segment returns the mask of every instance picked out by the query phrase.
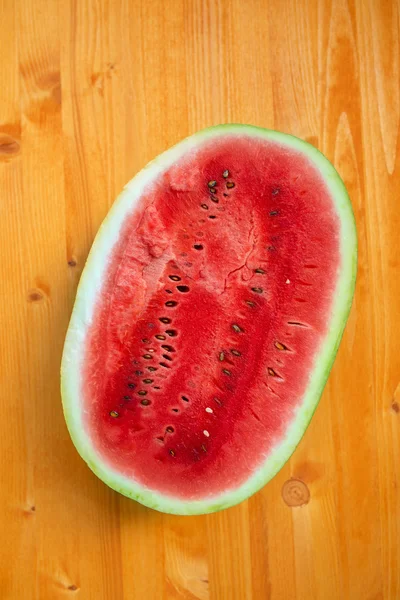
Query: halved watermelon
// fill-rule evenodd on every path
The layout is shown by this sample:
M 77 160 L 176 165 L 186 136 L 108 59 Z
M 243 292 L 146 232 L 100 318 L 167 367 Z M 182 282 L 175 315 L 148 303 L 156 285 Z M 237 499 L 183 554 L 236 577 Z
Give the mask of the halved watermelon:
M 344 185 L 330 162 L 318 150 L 293 136 L 249 126 L 223 125 L 198 132 L 156 158 L 127 185 L 99 230 L 83 272 L 65 344 L 62 366 L 62 393 L 65 416 L 73 442 L 88 465 L 106 484 L 123 494 L 157 510 L 181 514 L 206 513 L 229 507 L 252 495 L 273 477 L 289 458 L 304 433 L 317 404 L 335 356 L 352 301 L 356 271 L 356 234 L 352 208 Z

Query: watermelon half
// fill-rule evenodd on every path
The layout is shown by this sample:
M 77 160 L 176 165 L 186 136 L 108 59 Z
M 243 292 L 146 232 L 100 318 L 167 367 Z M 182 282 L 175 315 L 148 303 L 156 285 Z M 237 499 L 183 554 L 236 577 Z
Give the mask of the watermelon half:
M 62 394 L 65 417 L 74 444 L 89 466 L 109 487 L 156 510 L 180 514 L 195 514 L 216 511 L 238 503 L 264 486 L 288 460 L 304 433 L 319 400 L 339 344 L 352 301 L 356 272 L 356 232 L 351 205 L 342 180 L 327 159 L 310 144 L 288 135 L 251 126 L 227 125 L 208 128 L 180 142 L 150 163 L 126 186 L 99 230 L 82 275 L 65 344 L 62 365 Z

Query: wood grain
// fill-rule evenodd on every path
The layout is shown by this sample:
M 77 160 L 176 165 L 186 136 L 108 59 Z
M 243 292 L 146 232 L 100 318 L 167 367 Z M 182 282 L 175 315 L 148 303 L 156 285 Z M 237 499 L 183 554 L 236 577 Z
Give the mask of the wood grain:
M 78 597 L 83 600 L 310 600 L 396 600 L 400 599 L 400 205 L 400 84 L 399 50 L 400 3 L 391 0 L 0 0 L 0 245 L 1 267 L 0 340 L 1 411 L 0 432 L 0 597 L 4 600 L 54 600 Z M 80 274 L 94 235 L 112 202 L 126 181 L 159 152 L 201 127 L 228 121 L 252 123 L 293 133 L 315 144 L 334 162 L 351 193 L 359 234 L 359 268 L 356 296 L 346 333 L 322 400 L 311 425 L 294 456 L 274 480 L 249 501 L 222 513 L 201 517 L 173 517 L 152 512 L 112 492 L 89 471 L 74 450 L 63 419 L 59 391 L 59 368 L 63 342 Z M 308 504 L 289 507 L 282 498 L 282 487 L 292 478 L 311 493 Z

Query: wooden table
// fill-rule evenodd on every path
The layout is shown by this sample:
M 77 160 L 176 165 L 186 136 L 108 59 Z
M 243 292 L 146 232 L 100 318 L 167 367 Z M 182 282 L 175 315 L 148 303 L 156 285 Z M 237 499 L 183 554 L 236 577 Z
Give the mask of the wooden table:
M 0 599 L 5 600 L 55 600 L 75 597 L 84 600 L 310 600 L 399 600 L 400 592 L 400 181 L 399 2 L 387 0 L 0 0 L 0 247 L 1 257 L 0 350 L 1 398 L 0 453 Z M 201 127 L 222 122 L 251 123 L 292 133 L 316 145 L 335 163 L 351 194 L 359 232 L 359 269 L 356 297 L 347 330 L 320 406 L 300 446 L 281 473 L 251 500 L 220 514 L 198 517 L 172 517 L 153 512 L 111 491 L 90 472 L 74 449 L 66 429 L 60 404 L 59 369 L 63 341 L 82 267 L 95 234 L 112 201 L 128 179 L 162 150 Z M 282 500 L 281 487 L 293 476 L 310 492 L 309 504 L 291 508 Z

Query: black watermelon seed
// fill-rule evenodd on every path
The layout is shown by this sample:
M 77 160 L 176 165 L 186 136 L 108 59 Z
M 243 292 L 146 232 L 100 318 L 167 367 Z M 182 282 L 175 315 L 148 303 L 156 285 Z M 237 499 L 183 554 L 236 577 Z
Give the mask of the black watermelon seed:
M 177 335 L 177 331 L 175 330 L 168 329 L 170 330 L 166 330 L 165 333 L 167 333 L 168 336 L 172 337 L 176 337 Z

